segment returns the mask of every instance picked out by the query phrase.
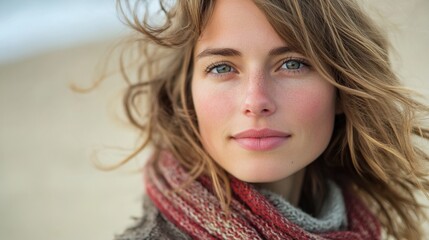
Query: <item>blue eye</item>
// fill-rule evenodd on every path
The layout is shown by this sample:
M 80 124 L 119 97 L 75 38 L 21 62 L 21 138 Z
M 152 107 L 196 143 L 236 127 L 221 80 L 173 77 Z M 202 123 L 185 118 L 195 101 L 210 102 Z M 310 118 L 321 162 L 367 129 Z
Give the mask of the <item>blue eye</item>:
M 306 67 L 306 64 L 298 60 L 288 60 L 284 62 L 283 63 L 281 67 L 281 68 L 285 69 L 294 70 L 298 70 L 304 67 L 305 65 Z
M 228 73 L 233 71 L 234 69 L 230 66 L 226 64 L 220 64 L 218 65 L 214 65 L 216 66 L 209 67 L 208 72 L 217 74 Z

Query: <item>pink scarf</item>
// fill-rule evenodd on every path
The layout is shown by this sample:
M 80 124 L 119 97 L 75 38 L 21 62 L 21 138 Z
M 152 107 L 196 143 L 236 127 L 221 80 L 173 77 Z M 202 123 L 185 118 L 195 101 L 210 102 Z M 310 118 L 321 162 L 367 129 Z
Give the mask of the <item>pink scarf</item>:
M 329 239 L 346 239 L 351 240 L 366 239 L 380 239 L 380 226 L 378 221 L 370 212 L 359 199 L 344 190 L 344 197 L 346 205 L 348 225 L 348 229 L 343 231 L 336 231 L 320 233 L 313 233 L 307 232 L 281 215 L 271 203 L 251 185 L 231 177 L 231 188 L 233 192 L 233 197 L 230 207 L 230 214 L 226 215 L 222 210 L 219 201 L 211 190 L 209 178 L 201 177 L 180 191 L 176 192 L 172 191 L 190 178 L 187 173 L 174 158 L 171 154 L 162 153 L 155 166 L 152 162 L 145 167 L 145 180 L 147 193 L 155 205 L 164 216 L 177 227 L 194 239 Z

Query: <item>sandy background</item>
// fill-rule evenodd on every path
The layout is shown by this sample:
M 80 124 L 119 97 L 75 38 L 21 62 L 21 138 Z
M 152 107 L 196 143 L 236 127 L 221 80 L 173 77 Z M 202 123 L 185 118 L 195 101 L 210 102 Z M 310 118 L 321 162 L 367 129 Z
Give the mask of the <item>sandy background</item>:
M 125 167 L 113 172 L 103 172 L 96 169 L 91 163 L 90 159 L 94 151 L 104 149 L 101 153 L 102 158 L 113 161 L 122 158 L 133 147 L 136 137 L 133 131 L 122 122 L 115 114 L 120 114 L 120 93 L 125 86 L 117 74 L 107 79 L 94 91 L 88 94 L 79 94 L 70 90 L 69 83 L 75 83 L 87 87 L 99 74 L 108 50 L 116 43 L 118 39 L 106 39 L 106 41 L 87 43 L 80 45 L 42 53 L 32 57 L 13 62 L 7 62 L 0 65 L 0 239 L 31 239 L 35 240 L 58 239 L 66 240 L 79 239 L 112 239 L 114 233 L 119 233 L 131 222 L 129 217 L 140 215 L 140 204 L 142 188 L 140 175 L 132 172 L 142 164 L 138 161 L 132 162 Z M 428 65 L 429 47 L 429 1 L 423 0 L 404 1 L 394 0 L 382 0 L 369 6 L 389 32 L 397 52 L 393 57 L 394 66 L 403 78 L 406 85 L 417 89 L 429 97 L 429 69 Z M 108 146 L 122 147 L 126 150 L 114 150 Z

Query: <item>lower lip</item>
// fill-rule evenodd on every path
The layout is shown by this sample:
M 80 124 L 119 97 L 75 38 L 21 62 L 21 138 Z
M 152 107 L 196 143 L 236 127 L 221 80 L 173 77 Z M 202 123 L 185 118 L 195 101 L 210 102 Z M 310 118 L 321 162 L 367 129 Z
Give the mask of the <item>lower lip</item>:
M 285 141 L 289 138 L 287 137 L 265 137 L 263 138 L 233 138 L 233 140 L 237 142 L 240 146 L 248 150 L 253 151 L 267 151 L 272 150 L 278 147 Z

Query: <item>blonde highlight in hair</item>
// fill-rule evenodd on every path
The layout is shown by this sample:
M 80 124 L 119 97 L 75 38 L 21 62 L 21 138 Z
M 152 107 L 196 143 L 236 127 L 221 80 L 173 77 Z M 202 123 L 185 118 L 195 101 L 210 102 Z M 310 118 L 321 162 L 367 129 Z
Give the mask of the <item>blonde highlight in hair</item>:
M 397 239 L 419 239 L 424 237 L 419 223 L 425 216 L 414 192 L 419 189 L 425 193 L 429 190 L 429 184 L 424 165 L 429 159 L 428 154 L 416 144 L 415 138 L 429 139 L 429 130 L 426 125 L 429 108 L 413 99 L 415 93 L 402 87 L 389 62 L 389 44 L 384 34 L 353 0 L 254 0 L 278 34 L 289 45 L 310 59 L 313 66 L 323 77 L 337 88 L 341 113 L 336 116 L 334 133 L 328 147 L 319 159 L 308 167 L 303 193 L 310 203 L 310 210 L 318 209 L 316 199 L 324 194 L 323 178 L 332 178 L 357 192 L 372 208 L 389 235 Z M 153 144 L 157 153 L 165 149 L 171 152 L 190 173 L 192 177 L 191 181 L 204 174 L 210 177 L 222 205 L 226 210 L 231 198 L 227 173 L 215 163 L 202 146 L 190 90 L 192 67 L 193 49 L 213 10 L 215 0 L 200 1 L 194 0 L 171 2 L 159 0 L 163 23 L 155 25 L 150 23 L 150 13 L 146 10 L 144 19 L 139 19 L 141 8 L 148 2 L 136 1 L 133 5 L 127 0 L 118 2 L 118 9 L 124 21 L 138 33 L 136 43 L 141 54 L 136 82 L 129 81 L 129 87 L 124 97 L 124 106 L 131 123 L 147 135 L 141 147 L 121 164 L 126 162 L 149 144 Z M 142 105 L 140 100 L 144 96 L 146 105 Z

